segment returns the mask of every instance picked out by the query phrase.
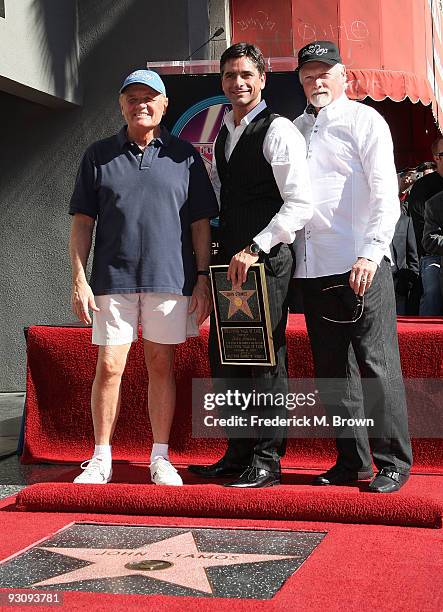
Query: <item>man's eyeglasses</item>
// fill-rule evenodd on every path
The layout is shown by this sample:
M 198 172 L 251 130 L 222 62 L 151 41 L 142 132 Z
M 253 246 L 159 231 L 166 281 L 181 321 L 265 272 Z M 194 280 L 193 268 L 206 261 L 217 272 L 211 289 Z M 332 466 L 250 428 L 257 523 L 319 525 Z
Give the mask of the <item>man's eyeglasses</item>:
M 321 292 L 328 292 L 328 295 L 337 299 L 334 310 L 334 318 L 322 315 L 322 318 L 327 321 L 340 324 L 345 324 L 356 323 L 362 316 L 364 308 L 364 296 L 359 296 L 355 294 L 351 287 L 347 284 L 339 284 L 329 287 L 323 288 Z M 344 314 L 342 318 L 338 318 L 340 314 Z
M 443 156 L 443 152 L 439 152 L 435 154 L 435 157 L 442 158 Z

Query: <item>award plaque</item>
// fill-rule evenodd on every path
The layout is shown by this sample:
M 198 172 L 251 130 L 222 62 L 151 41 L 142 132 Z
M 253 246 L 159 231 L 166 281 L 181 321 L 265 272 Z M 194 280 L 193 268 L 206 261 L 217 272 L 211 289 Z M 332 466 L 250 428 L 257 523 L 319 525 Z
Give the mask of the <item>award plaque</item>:
M 210 266 L 210 275 L 221 362 L 225 365 L 255 365 L 272 366 L 276 364 L 274 350 L 264 265 L 260 263 L 253 265 L 249 268 L 247 278 L 239 291 L 233 290 L 231 281 L 227 280 L 228 265 L 218 265 Z

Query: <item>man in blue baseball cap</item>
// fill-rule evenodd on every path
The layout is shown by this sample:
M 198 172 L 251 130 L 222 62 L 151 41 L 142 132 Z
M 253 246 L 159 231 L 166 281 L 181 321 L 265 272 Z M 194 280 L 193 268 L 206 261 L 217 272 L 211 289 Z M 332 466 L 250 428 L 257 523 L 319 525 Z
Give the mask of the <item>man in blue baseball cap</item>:
M 158 485 L 182 485 L 182 479 L 168 459 L 168 442 L 175 406 L 175 381 L 173 366 L 175 346 L 198 333 L 198 327 L 208 316 L 211 306 L 208 278 L 210 251 L 209 218 L 218 216 L 218 205 L 202 160 L 192 145 L 171 135 L 160 123 L 168 105 L 165 86 L 160 76 L 151 70 L 141 69 L 131 73 L 120 87 L 120 109 L 126 123 L 117 134 L 92 144 L 84 154 L 77 177 L 69 211 L 73 216 L 70 245 L 73 278 L 72 289 L 72 308 L 81 322 L 90 325 L 92 309 L 92 342 L 99 346 L 96 373 L 93 385 L 91 403 L 95 442 L 92 458 L 82 464 L 83 471 L 73 482 L 91 484 L 105 484 L 112 479 L 111 443 L 120 408 L 120 384 L 130 346 L 138 337 L 138 328 L 141 323 L 146 365 L 149 373 L 148 404 L 153 437 L 150 465 L 151 480 Z M 96 232 L 91 280 L 87 282 L 86 269 L 94 227 Z
M 144 85 L 150 88 L 166 97 L 166 88 L 159 74 L 154 71 L 146 69 L 141 69 L 133 72 L 125 79 L 119 93 L 121 94 L 132 84 Z

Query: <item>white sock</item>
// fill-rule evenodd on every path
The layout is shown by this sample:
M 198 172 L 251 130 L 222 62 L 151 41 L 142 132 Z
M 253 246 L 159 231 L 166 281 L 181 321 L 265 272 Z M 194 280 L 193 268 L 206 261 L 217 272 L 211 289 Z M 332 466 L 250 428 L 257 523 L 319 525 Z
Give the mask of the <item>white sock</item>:
M 151 463 L 158 457 L 162 457 L 167 460 L 169 460 L 168 453 L 168 444 L 158 443 L 154 443 L 152 448 L 151 455 L 150 459 Z
M 110 466 L 112 463 L 112 445 L 95 445 L 93 457 L 100 458 L 106 465 Z

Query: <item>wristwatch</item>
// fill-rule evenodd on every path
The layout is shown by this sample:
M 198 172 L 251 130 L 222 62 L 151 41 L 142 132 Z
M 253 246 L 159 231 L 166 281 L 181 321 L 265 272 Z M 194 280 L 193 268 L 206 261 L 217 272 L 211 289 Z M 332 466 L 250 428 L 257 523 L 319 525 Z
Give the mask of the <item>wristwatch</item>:
M 262 251 L 262 250 L 256 242 L 252 242 L 250 246 L 249 245 L 249 250 L 251 254 L 259 256 Z

